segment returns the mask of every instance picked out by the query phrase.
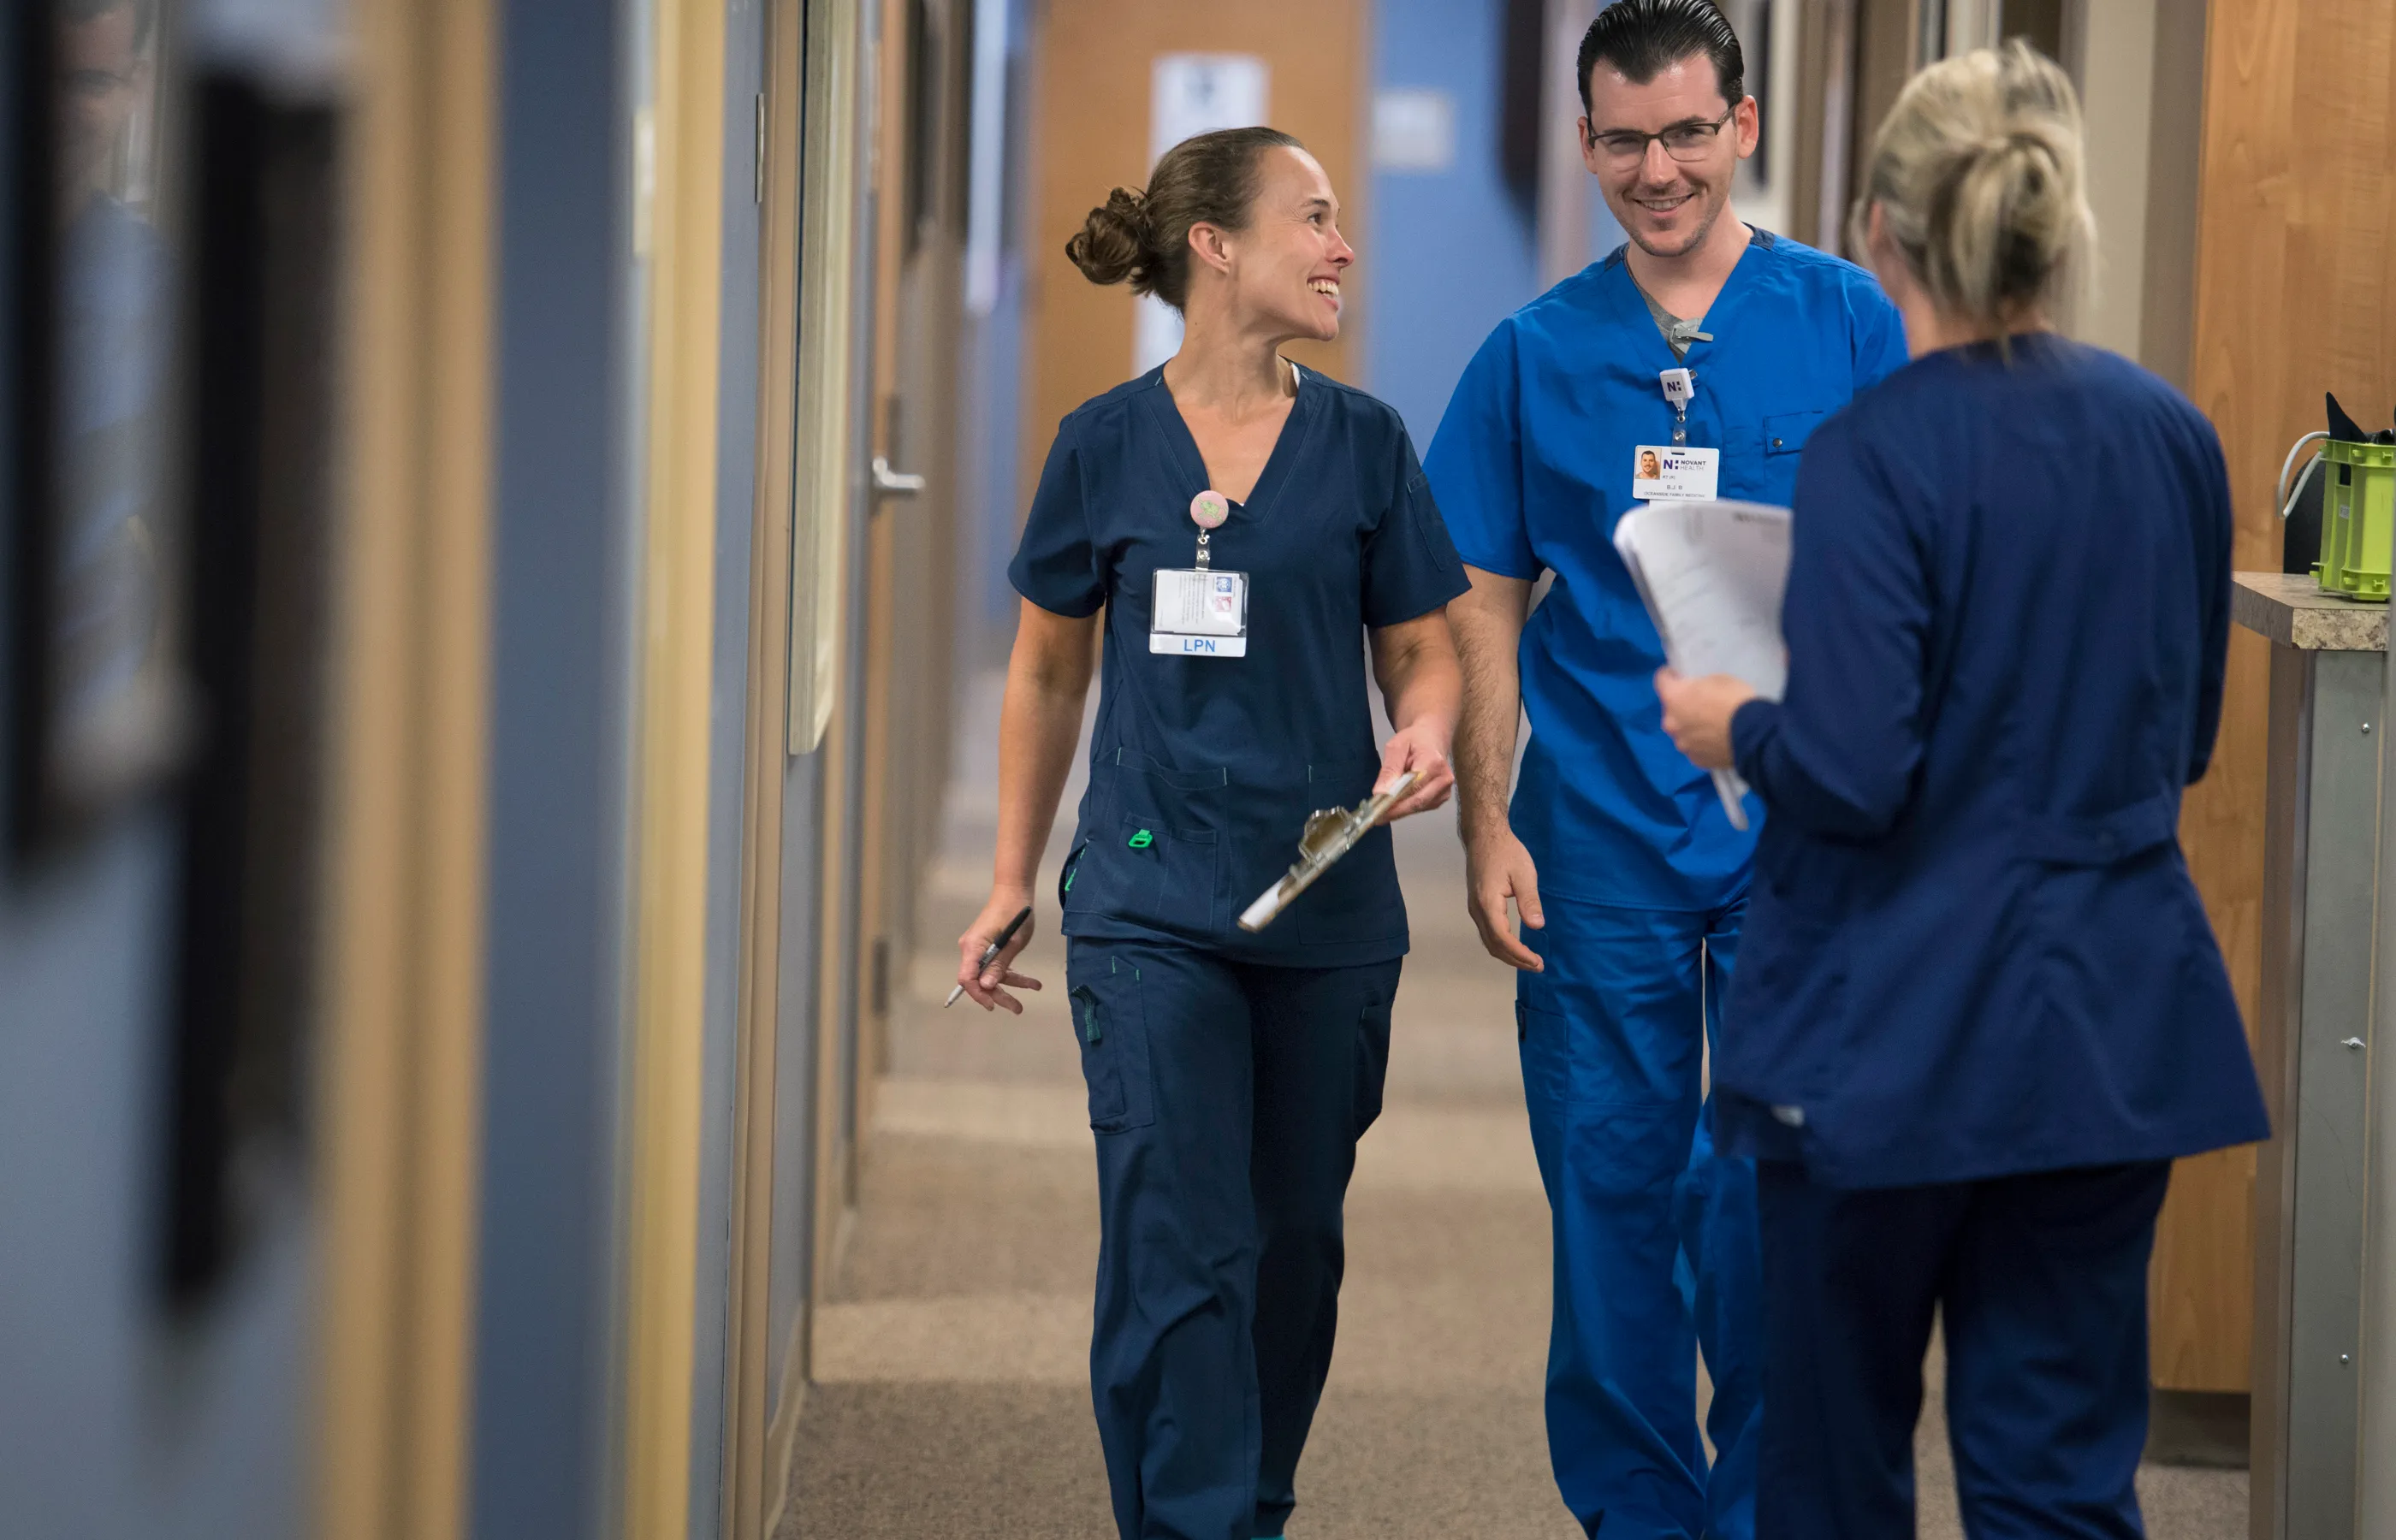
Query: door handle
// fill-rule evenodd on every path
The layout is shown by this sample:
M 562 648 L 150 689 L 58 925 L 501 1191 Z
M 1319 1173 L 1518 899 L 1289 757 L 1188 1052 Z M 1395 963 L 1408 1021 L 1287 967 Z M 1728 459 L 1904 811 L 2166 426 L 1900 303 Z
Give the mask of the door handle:
M 877 501 L 886 498 L 912 498 L 925 490 L 925 479 L 922 474 L 894 471 L 885 457 L 877 455 L 872 458 L 871 466 L 872 493 Z

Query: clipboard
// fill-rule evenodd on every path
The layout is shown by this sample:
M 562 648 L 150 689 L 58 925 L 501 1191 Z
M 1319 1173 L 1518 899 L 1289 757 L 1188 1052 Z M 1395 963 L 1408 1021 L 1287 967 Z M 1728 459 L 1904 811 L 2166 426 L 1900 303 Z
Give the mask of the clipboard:
M 1294 900 L 1379 823 L 1388 811 L 1417 782 L 1418 772 L 1405 770 L 1387 790 L 1369 797 L 1353 809 L 1318 810 L 1310 816 L 1299 840 L 1298 859 L 1280 880 L 1259 896 L 1238 917 L 1241 929 L 1253 933 L 1262 931 Z

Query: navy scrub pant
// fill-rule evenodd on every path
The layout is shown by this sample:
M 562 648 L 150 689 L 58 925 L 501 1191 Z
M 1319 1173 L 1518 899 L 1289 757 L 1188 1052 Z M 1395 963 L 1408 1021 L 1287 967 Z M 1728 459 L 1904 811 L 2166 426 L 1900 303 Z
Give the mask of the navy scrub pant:
M 2143 1534 L 2134 1480 L 2146 1438 L 2149 1402 L 2147 1281 L 2155 1222 L 2169 1180 L 2169 1162 L 2156 1162 L 1923 1187 L 1844 1190 L 1813 1184 L 1795 1163 L 1764 1163 L 1760 1185 L 1767 1338 L 1758 1540 L 1911 1540 L 1916 1533 L 1912 1450 L 1934 1310 L 1941 1319 L 1947 1360 L 1947 1410 L 1963 1522 L 1974 1540 L 2128 1540 Z
M 1069 943 L 1068 982 L 1096 1134 L 1102 1223 L 1091 1362 L 1094 1402 L 1121 1540 L 1240 1540 L 1280 1535 L 1295 1504 L 1293 1478 L 1330 1363 L 1344 1258 L 1342 1207 L 1358 1139 L 1379 1112 L 1399 962 L 1323 970 L 1244 964 L 1188 948 L 1078 940 Z
M 1746 902 L 1698 912 L 1619 908 L 1549 897 L 1543 929 L 1522 932 L 1546 971 L 1518 975 L 1518 1029 L 1531 1132 L 1552 1215 L 1553 1304 L 1545 1408 L 1552 1467 L 1564 1502 L 1590 1534 L 1614 1540 L 1746 1540 L 1752 1533 L 1762 1336 L 1752 1163 L 1714 1155 L 1710 1107 L 1701 1103 L 1704 1042 L 1715 1029 Z M 1713 1390 L 1707 1428 L 1716 1451 L 1710 1470 L 1696 1417 L 1696 1363 L 1701 1347 Z

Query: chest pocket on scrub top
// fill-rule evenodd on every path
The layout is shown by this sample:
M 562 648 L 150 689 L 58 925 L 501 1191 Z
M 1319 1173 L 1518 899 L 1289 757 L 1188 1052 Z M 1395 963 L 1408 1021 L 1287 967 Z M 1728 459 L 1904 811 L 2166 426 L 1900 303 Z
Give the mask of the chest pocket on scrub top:
M 1762 436 L 1764 452 L 1768 457 L 1798 454 L 1814 431 L 1828 415 L 1825 411 L 1817 410 L 1775 414 L 1763 418 Z
M 1086 907 L 1167 930 L 1205 934 L 1214 929 L 1218 884 L 1218 836 L 1206 813 L 1211 802 L 1227 796 L 1228 774 L 1221 768 L 1179 772 L 1131 749 L 1120 749 L 1101 769 L 1111 780 L 1112 816 L 1097 822 L 1076 872 L 1076 896 Z

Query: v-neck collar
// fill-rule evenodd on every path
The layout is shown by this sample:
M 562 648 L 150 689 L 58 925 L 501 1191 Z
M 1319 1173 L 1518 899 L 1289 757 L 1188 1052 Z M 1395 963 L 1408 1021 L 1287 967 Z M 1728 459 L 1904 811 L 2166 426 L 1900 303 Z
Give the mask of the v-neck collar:
M 1297 457 L 1312 424 L 1312 405 L 1320 388 L 1309 388 L 1303 367 L 1290 363 L 1297 392 L 1265 464 L 1245 500 L 1231 503 L 1231 519 L 1264 516 L 1287 477 L 1286 464 Z M 1164 432 L 1174 460 L 1188 485 L 1186 496 L 1212 489 L 1204 458 L 1165 379 L 1161 364 L 1153 372 L 1147 402 Z
M 1608 286 L 1618 320 L 1653 339 L 1652 347 L 1671 361 L 1666 367 L 1694 366 L 1701 352 L 1715 345 L 1712 339 L 1726 334 L 1728 321 L 1735 319 L 1737 306 L 1743 301 L 1758 267 L 1757 253 L 1772 251 L 1778 239 L 1759 226 L 1751 228 L 1750 237 L 1705 314 L 1695 319 L 1706 329 L 1707 337 L 1693 339 L 1685 355 L 1676 354 L 1654 319 L 1644 292 L 1629 267 L 1627 240 L 1604 259 L 1604 266 L 1619 270 L 1619 284 Z

